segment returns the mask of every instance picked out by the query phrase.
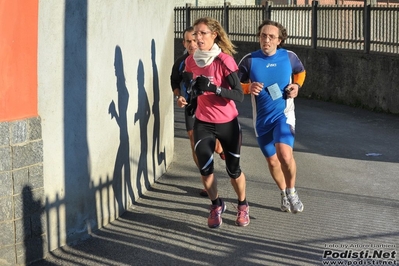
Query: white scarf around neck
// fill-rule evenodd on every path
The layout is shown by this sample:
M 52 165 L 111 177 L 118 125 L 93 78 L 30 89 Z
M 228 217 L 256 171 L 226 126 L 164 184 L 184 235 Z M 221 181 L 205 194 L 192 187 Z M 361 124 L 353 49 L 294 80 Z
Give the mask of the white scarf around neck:
M 202 51 L 199 49 L 197 49 L 194 53 L 193 57 L 196 63 L 199 67 L 204 67 L 210 65 L 213 61 L 221 52 L 221 50 L 219 46 L 215 43 L 214 43 L 210 51 Z

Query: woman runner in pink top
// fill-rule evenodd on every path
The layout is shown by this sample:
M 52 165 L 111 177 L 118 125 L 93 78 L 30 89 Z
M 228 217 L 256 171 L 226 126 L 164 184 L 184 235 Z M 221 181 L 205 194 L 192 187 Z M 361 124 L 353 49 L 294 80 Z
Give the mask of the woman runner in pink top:
M 242 134 L 237 118 L 238 112 L 234 101 L 242 102 L 244 97 L 241 85 L 237 73 L 238 67 L 232 56 L 235 52 L 234 46 L 228 38 L 226 33 L 218 21 L 212 18 L 206 17 L 194 21 L 194 35 L 196 39 L 198 48 L 194 54 L 187 57 L 185 71 L 193 74 L 192 95 L 199 95 L 194 99 L 197 103 L 195 112 L 194 133 L 195 150 L 203 184 L 212 202 L 208 219 L 208 227 L 217 229 L 222 223 L 221 214 L 226 210 L 226 203 L 219 197 L 216 179 L 214 175 L 214 165 L 213 154 L 216 138 L 219 139 L 225 153 L 226 170 L 231 179 L 231 183 L 238 197 L 237 216 L 236 223 L 239 227 L 249 225 L 249 208 L 246 198 L 246 183 L 245 176 L 240 167 L 240 154 Z

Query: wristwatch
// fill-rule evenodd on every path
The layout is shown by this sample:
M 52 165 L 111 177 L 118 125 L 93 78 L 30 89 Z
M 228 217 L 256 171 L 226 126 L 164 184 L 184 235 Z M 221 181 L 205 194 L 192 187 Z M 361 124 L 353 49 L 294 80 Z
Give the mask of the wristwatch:
M 177 100 L 181 97 L 183 96 L 181 95 L 176 95 L 175 98 Z
M 221 94 L 221 87 L 217 87 L 216 90 L 215 94 L 218 96 L 222 95 Z

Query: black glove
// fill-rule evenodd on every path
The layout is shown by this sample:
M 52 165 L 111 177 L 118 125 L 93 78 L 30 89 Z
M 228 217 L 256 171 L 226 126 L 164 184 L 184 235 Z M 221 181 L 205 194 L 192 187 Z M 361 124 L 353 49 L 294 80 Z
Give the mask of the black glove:
M 203 91 L 197 89 L 196 84 L 196 80 L 191 80 L 191 81 L 188 87 L 187 88 L 187 93 L 188 93 L 190 97 L 189 96 L 190 100 L 191 100 L 197 97 L 198 96 L 203 94 Z
M 194 87 L 195 89 L 203 92 L 206 91 L 214 92 L 215 94 L 217 87 L 213 84 L 212 84 L 208 78 L 202 75 L 198 77 L 197 77 L 195 81 L 196 81 Z

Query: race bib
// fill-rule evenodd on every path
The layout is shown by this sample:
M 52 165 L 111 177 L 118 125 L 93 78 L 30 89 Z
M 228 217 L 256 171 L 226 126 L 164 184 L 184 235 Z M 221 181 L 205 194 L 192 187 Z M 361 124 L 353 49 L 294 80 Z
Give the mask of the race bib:
M 267 91 L 268 90 L 270 94 L 272 99 L 275 100 L 282 97 L 282 93 L 277 83 L 275 83 L 267 87 Z

